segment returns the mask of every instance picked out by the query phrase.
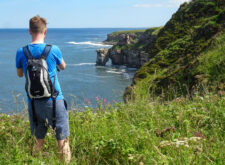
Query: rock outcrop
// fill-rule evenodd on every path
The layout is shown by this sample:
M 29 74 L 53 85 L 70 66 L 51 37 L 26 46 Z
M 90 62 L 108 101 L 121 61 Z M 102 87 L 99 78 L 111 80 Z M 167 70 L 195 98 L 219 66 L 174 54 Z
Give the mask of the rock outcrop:
M 107 62 L 110 58 L 111 60 L 113 65 L 124 65 L 130 67 L 138 68 L 140 67 L 149 60 L 149 55 L 143 50 L 137 47 L 140 45 L 144 45 L 153 42 L 156 37 L 157 33 L 153 34 L 155 31 L 159 29 L 160 28 L 150 28 L 150 29 L 139 31 L 141 30 L 134 31 L 116 32 L 108 35 L 108 36 L 107 40 L 102 43 L 109 44 L 114 44 L 113 48 L 107 49 L 101 49 L 97 50 L 97 58 L 96 65 L 104 66 Z
M 96 65 L 101 66 L 105 66 L 109 59 L 108 50 L 109 49 L 102 48 L 100 49 L 99 49 L 96 51 L 97 53 Z
M 109 59 L 111 59 L 113 65 L 124 65 L 129 67 L 138 68 L 140 67 L 149 60 L 148 55 L 145 51 L 129 50 L 120 50 L 110 49 L 108 50 L 104 48 L 102 48 L 97 50 L 97 56 L 96 65 L 101 66 L 105 66 Z
M 111 49 L 108 51 L 108 55 L 111 60 L 113 65 L 125 65 L 129 67 L 139 68 L 140 67 L 146 62 L 148 61 L 148 54 L 143 51 L 135 50 L 119 50 Z

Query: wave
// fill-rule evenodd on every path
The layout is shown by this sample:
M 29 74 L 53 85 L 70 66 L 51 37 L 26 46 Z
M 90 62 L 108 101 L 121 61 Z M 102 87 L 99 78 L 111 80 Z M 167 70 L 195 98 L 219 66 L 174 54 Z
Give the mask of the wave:
M 69 66 L 78 66 L 91 65 L 95 65 L 97 63 L 79 63 L 77 64 L 66 64 Z
M 97 42 L 97 43 L 89 41 L 83 42 L 77 42 L 71 41 L 66 43 L 69 43 L 67 44 L 80 45 L 87 45 L 94 46 L 98 46 L 103 47 L 101 46 L 110 47 L 113 45 L 106 45 L 101 42 Z
M 116 71 L 110 70 L 112 71 L 105 71 L 108 73 L 121 74 L 125 73 L 123 72 L 125 71 Z

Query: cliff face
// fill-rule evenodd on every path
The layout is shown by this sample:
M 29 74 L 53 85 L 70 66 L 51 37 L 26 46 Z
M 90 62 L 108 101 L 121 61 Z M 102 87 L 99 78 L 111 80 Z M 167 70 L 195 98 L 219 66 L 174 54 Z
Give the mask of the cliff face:
M 224 52 L 221 44 L 216 42 L 218 39 L 225 44 L 220 38 L 223 38 L 225 25 L 225 0 L 192 0 L 191 2 L 182 4 L 179 9 L 160 31 L 155 39 L 142 47 L 142 48 L 149 56 L 149 61 L 140 68 L 135 75 L 132 86 L 128 87 L 125 93 L 125 100 L 133 95 L 140 95 L 139 91 L 157 94 L 169 98 L 171 93 L 176 91 L 177 95 L 192 95 L 200 86 L 205 85 L 214 90 L 224 90 L 225 78 L 224 72 L 225 68 L 225 63 Z M 215 60 L 210 61 L 208 55 L 209 51 L 214 51 L 216 54 L 211 54 L 211 58 Z M 213 76 L 217 74 L 217 78 Z M 211 64 L 206 65 L 207 62 Z
M 149 55 L 141 48 L 145 45 L 154 41 L 158 32 L 160 28 L 149 28 L 151 29 L 143 30 L 129 31 L 119 32 L 115 32 L 111 34 L 109 34 L 107 40 L 103 42 L 106 44 L 113 44 L 114 46 L 108 50 L 106 49 L 101 49 L 97 50 L 97 58 L 96 65 L 100 65 L 104 66 L 109 59 L 111 59 L 113 65 L 125 65 L 129 67 L 133 67 L 138 68 L 140 67 L 149 60 Z
M 109 50 L 103 48 L 99 49 L 96 51 L 97 53 L 96 65 L 101 66 L 106 66 L 104 65 L 108 62 L 109 58 L 108 51 Z
M 109 52 L 109 57 L 112 61 L 112 64 L 115 65 L 125 65 L 129 67 L 139 68 L 140 67 L 145 63 L 148 61 L 148 54 L 146 52 L 137 50 L 120 50 L 110 49 Z

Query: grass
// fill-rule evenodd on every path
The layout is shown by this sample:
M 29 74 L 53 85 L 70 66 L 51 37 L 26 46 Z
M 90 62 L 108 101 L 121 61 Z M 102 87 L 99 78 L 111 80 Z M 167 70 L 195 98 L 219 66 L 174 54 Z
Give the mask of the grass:
M 99 107 L 95 109 L 87 108 L 82 112 L 78 112 L 70 111 L 70 136 L 72 155 L 72 164 L 147 164 L 224 164 L 225 150 L 225 121 L 225 96 L 221 91 L 220 95 L 210 94 L 210 93 L 200 96 L 197 94 L 191 99 L 181 97 L 171 101 L 163 101 L 159 98 L 151 99 L 151 101 L 146 97 L 127 104 L 117 103 L 114 105 L 105 105 L 99 101 Z M 47 157 L 40 156 L 36 157 L 31 156 L 34 139 L 30 134 L 29 123 L 26 115 L 13 115 L 11 116 L 0 114 L 0 164 L 60 164 L 57 154 L 57 149 L 53 131 L 50 130 L 46 138 L 45 151 L 49 153 Z
M 141 34 L 146 37 L 149 36 L 149 38 L 153 38 L 157 36 L 160 31 L 163 27 L 152 27 L 154 28 L 149 28 L 145 30 L 138 30 L 122 31 L 118 31 L 110 34 L 110 36 L 112 36 L 116 38 L 116 36 L 118 36 L 122 34 L 128 34 L 132 36 L 131 39 L 130 38 L 132 44 L 126 44 L 120 45 L 118 44 L 114 45 L 112 49 L 115 50 L 137 50 L 135 51 L 139 50 L 139 51 L 143 49 L 148 43 L 147 41 L 141 41 L 138 35 L 139 34 Z M 118 42 L 118 38 L 116 39 L 114 39 L 114 41 Z
M 178 41 L 168 49 L 162 51 L 148 63 L 145 64 L 142 68 L 138 70 L 135 76 L 135 82 L 136 82 L 133 93 L 140 96 L 144 93 L 152 92 L 163 94 L 167 97 L 170 97 L 171 89 L 174 90 L 176 87 L 176 91 L 180 90 L 180 95 L 185 95 L 188 91 L 185 89 L 190 88 L 189 82 L 185 75 L 188 75 L 191 79 L 192 85 L 199 86 L 199 84 L 205 84 L 205 86 L 209 86 L 212 90 L 216 91 L 220 90 L 224 90 L 225 74 L 224 66 L 225 64 L 225 58 L 224 54 L 225 48 L 225 32 L 220 32 L 213 40 L 210 46 L 206 48 L 200 53 L 192 58 L 192 56 L 182 57 L 180 52 L 180 57 L 175 61 L 173 61 L 172 53 L 176 52 L 177 48 L 176 46 L 179 41 L 182 46 L 185 39 Z M 165 56 L 169 52 L 171 56 Z M 186 48 L 183 45 L 182 48 Z M 159 65 L 164 64 L 161 66 Z M 190 58 L 190 60 L 187 59 Z
M 116 36 L 122 34 L 130 34 L 143 33 L 147 30 L 145 29 L 140 29 L 136 30 L 132 30 L 122 31 L 117 31 L 110 34 L 112 36 Z
M 125 31 L 117 31 L 110 34 L 112 36 L 114 36 L 122 34 L 133 34 L 133 35 L 137 33 L 144 33 L 144 32 L 150 35 L 157 35 L 159 31 L 164 27 L 162 26 L 160 27 L 154 27 L 146 29 L 129 30 Z

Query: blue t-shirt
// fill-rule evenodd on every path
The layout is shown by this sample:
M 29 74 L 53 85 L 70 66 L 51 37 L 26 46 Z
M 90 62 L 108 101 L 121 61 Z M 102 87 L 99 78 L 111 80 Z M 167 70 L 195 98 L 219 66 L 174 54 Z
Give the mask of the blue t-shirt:
M 56 98 L 57 100 L 62 99 L 64 99 L 60 86 L 56 72 L 57 72 L 57 70 L 56 65 L 60 65 L 62 62 L 62 54 L 60 50 L 57 46 L 53 45 L 51 50 L 46 60 L 48 66 L 48 70 L 51 81 L 54 82 L 54 75 L 55 77 L 55 91 L 56 89 L 59 93 L 58 97 Z M 26 77 L 27 61 L 27 60 L 23 52 L 23 48 L 21 48 L 17 50 L 16 59 L 16 66 L 18 69 L 23 68 L 25 77 Z M 28 46 L 31 53 L 34 58 L 40 58 L 41 55 L 46 45 L 46 43 L 41 43 L 43 44 L 29 44 Z

